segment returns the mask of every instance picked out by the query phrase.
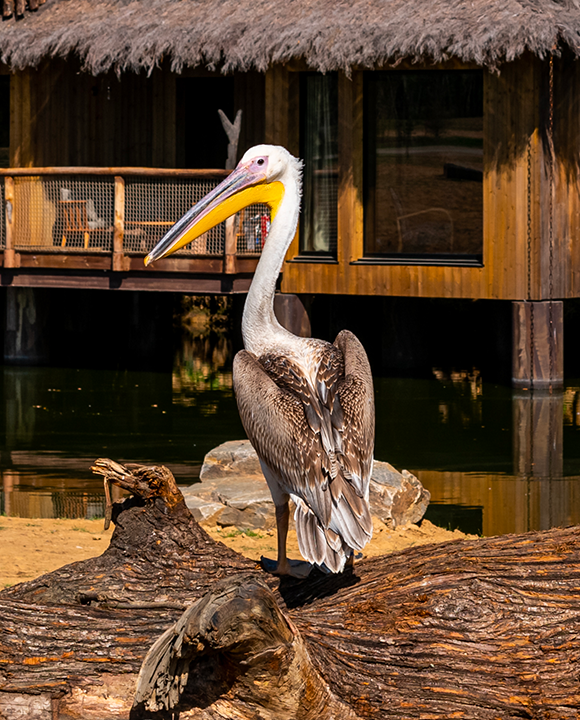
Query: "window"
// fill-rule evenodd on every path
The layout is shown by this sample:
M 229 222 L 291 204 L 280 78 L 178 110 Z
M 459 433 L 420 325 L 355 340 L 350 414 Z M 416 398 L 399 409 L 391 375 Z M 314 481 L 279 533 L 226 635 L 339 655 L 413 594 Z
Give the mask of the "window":
M 317 74 L 304 74 L 301 79 L 301 105 L 304 109 L 302 116 L 303 120 L 301 136 L 302 141 L 301 154 L 304 161 L 303 210 L 300 237 L 300 250 L 302 254 L 334 257 L 336 253 L 337 235 L 338 145 L 338 78 L 336 72 L 325 75 Z
M 364 118 L 365 166 L 365 256 L 382 256 L 396 261 L 419 262 L 481 262 L 483 236 L 483 71 L 413 71 L 369 72 L 365 74 L 365 114 Z

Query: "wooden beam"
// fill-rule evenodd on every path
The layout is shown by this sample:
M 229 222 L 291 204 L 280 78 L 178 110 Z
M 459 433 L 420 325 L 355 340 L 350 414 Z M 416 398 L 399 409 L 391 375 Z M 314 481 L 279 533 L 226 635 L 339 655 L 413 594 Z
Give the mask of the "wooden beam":
M 185 169 L 112 166 L 114 167 L 72 166 L 61 167 L 28 167 L 0 168 L 0 176 L 33 176 L 72 175 L 97 175 L 102 176 L 106 175 L 133 176 L 157 176 L 162 177 L 212 179 L 220 180 L 228 176 L 231 171 L 219 168 L 215 169 Z

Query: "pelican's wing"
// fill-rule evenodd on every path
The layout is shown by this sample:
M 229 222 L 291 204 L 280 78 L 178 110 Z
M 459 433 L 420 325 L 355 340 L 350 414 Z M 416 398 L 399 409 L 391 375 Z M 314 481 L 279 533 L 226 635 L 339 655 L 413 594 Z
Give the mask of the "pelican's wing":
M 344 329 L 337 337 L 334 344 L 341 351 L 345 365 L 344 378 L 338 388 L 338 394 L 344 418 L 344 424 L 341 430 L 343 449 L 342 462 L 354 485 L 364 497 L 368 498 L 370 478 L 372 473 L 375 430 L 375 415 L 373 381 L 368 358 L 362 345 L 353 333 Z
M 268 369 L 250 353 L 241 350 L 234 359 L 234 389 L 243 426 L 260 459 L 272 470 L 285 492 L 303 498 L 323 525 L 328 525 L 331 513 L 331 499 L 327 490 L 328 478 L 324 467 L 326 459 L 321 451 L 319 438 L 307 420 L 304 398 L 307 394 L 295 365 L 284 358 L 267 357 L 262 360 Z M 285 374 L 287 382 L 281 388 L 272 377 L 275 368 L 278 377 Z M 289 385 L 297 388 L 294 392 L 289 389 Z

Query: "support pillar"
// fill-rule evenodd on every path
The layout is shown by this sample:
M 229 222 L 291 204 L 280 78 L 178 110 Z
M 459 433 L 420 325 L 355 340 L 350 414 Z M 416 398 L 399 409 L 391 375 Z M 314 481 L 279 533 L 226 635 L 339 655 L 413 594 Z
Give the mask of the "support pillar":
M 299 296 L 292 294 L 285 294 L 277 293 L 274 298 L 274 308 L 275 314 L 280 324 L 295 335 L 303 337 L 311 337 L 311 327 L 309 318 L 306 310 Z
M 43 294 L 43 302 L 39 302 L 38 295 L 43 292 L 37 289 L 24 287 L 6 287 L 6 329 L 4 343 L 4 361 L 8 364 L 23 364 L 34 365 L 47 363 L 48 357 L 46 331 L 43 320 L 47 313 L 47 296 Z
M 563 301 L 513 301 L 512 306 L 512 382 L 515 387 L 529 389 L 561 388 L 563 384 Z

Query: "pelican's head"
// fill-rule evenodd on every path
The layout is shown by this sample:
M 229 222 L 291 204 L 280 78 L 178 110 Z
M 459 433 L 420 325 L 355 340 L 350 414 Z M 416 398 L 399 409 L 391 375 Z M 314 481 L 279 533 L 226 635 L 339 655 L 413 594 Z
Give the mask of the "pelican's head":
M 284 196 L 286 184 L 290 179 L 294 180 L 299 188 L 301 163 L 282 146 L 258 145 L 248 150 L 232 173 L 213 190 L 187 212 L 163 237 L 145 259 L 145 265 L 169 255 L 244 208 L 255 203 L 263 203 L 269 205 L 274 217 Z

